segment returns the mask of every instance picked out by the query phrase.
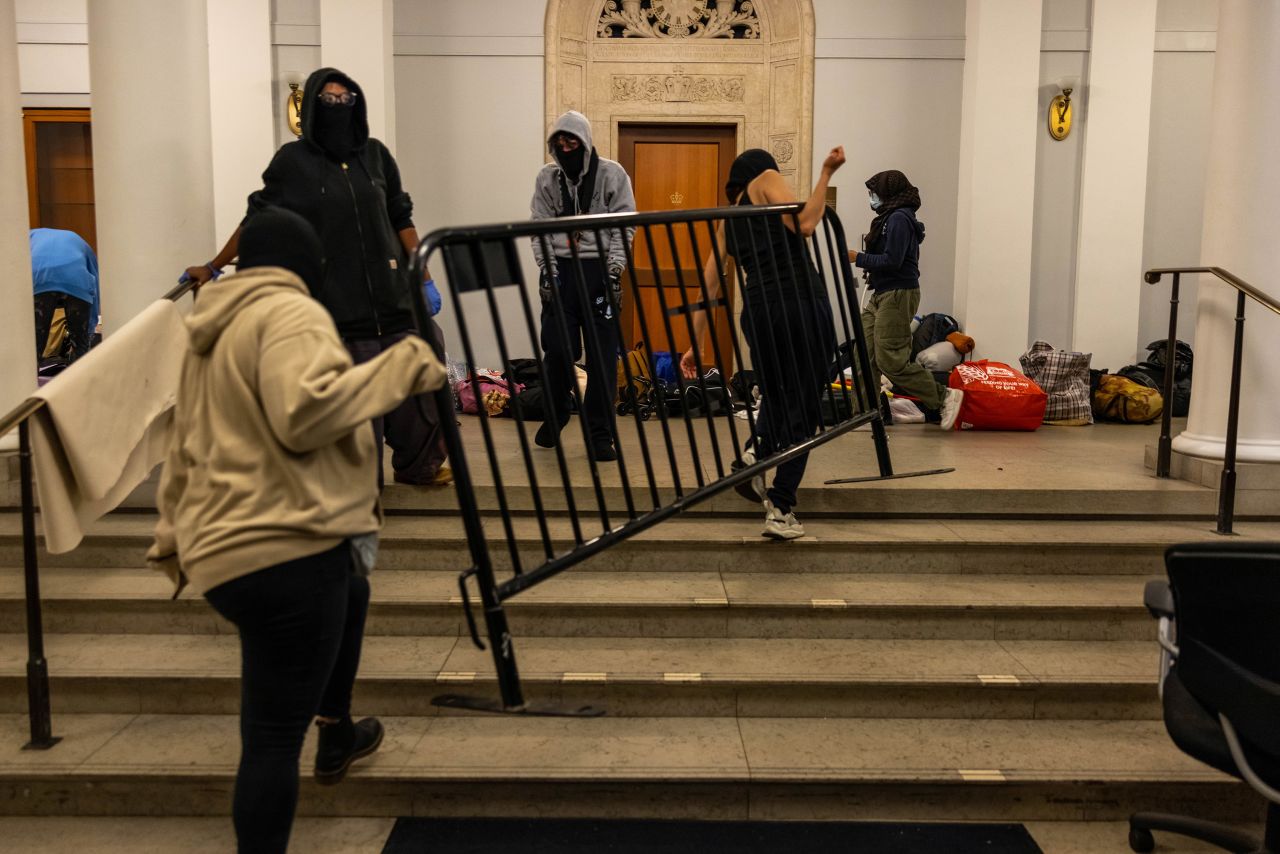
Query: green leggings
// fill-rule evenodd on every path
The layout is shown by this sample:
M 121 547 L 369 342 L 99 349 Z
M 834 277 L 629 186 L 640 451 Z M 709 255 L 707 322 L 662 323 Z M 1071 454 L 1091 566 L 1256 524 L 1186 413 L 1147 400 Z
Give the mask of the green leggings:
M 934 410 L 939 409 L 946 389 L 935 381 L 929 372 L 911 358 L 912 335 L 910 324 L 920 303 L 920 289 L 912 288 L 873 293 L 861 316 L 863 328 L 872 365 L 872 376 L 878 379 L 881 372 L 906 394 L 918 399 L 923 407 Z

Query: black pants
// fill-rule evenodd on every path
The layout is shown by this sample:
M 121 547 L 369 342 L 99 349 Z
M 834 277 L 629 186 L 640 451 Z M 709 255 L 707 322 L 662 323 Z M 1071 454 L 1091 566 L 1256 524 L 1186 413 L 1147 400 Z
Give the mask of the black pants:
M 241 638 L 242 688 L 240 725 L 242 750 L 232 804 L 239 852 L 285 852 L 297 801 L 300 751 L 309 725 L 316 715 L 339 718 L 349 715 L 354 679 L 358 668 L 369 597 L 369 581 L 353 574 L 350 545 L 345 541 L 334 549 L 266 568 L 215 587 L 205 597 L 220 614 L 237 626 Z
M 557 299 L 546 302 L 542 307 L 540 336 L 549 388 L 544 392 L 548 407 L 547 418 L 566 420 L 570 410 L 571 392 L 576 379 L 574 363 L 583 352 L 583 340 L 586 344 L 587 387 L 583 407 L 592 444 L 612 443 L 614 436 L 613 404 L 617 393 L 617 322 L 611 306 L 608 283 L 602 263 L 597 259 L 582 259 L 581 267 L 584 280 L 579 287 L 578 271 L 573 260 L 560 258 L 557 262 L 560 282 L 558 300 L 562 315 L 555 310 Z M 584 305 L 580 291 L 585 291 L 586 301 Z
M 834 355 L 834 330 L 830 304 L 825 298 L 753 305 L 746 302 L 741 315 L 741 326 L 761 389 L 761 402 L 756 417 L 754 442 L 758 460 L 814 436 L 822 420 L 821 398 L 829 379 L 829 371 Z M 805 472 L 808 453 L 778 465 L 767 498 L 783 513 L 791 512 L 796 503 L 796 494 Z
M 383 487 L 383 440 L 392 447 L 392 466 L 396 482 L 412 484 L 430 484 L 447 458 L 442 428 L 433 394 L 422 394 L 407 399 L 390 412 L 372 420 L 378 452 L 378 485 Z M 356 364 L 368 361 L 415 332 L 401 332 L 370 339 L 345 339 L 344 343 Z M 437 352 L 445 352 L 443 333 L 432 320 L 430 326 Z
M 59 307 L 64 308 L 66 335 L 72 347 L 68 363 L 72 362 L 86 354 L 90 348 L 93 335 L 92 322 L 92 305 L 76 297 L 60 292 L 46 292 L 34 295 L 36 352 L 37 361 L 43 356 L 50 332 L 54 311 Z

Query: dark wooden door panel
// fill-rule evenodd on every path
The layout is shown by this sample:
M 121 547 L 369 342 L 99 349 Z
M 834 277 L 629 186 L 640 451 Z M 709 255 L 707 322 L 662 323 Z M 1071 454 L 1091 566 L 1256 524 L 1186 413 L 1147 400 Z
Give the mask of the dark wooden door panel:
M 24 109 L 24 128 L 31 227 L 59 228 L 76 232 L 96 251 L 96 228 L 90 112 L 84 109 Z
M 736 151 L 736 130 L 733 126 L 676 124 L 621 126 L 619 140 L 620 161 L 632 179 L 639 211 L 664 211 L 709 208 L 725 204 L 722 189 Z M 710 250 L 710 229 L 701 223 L 692 234 L 687 227 L 654 230 L 652 243 L 639 231 L 633 247 L 638 298 L 633 301 L 628 287 L 621 320 L 624 330 L 630 329 L 633 342 L 642 338 L 641 313 L 644 318 L 654 350 L 670 350 L 678 358 L 690 345 L 688 316 L 678 308 L 703 301 L 701 267 Z M 722 357 L 732 352 L 732 309 L 719 308 L 711 320 Z M 714 365 L 714 349 L 709 339 L 702 342 L 703 365 Z

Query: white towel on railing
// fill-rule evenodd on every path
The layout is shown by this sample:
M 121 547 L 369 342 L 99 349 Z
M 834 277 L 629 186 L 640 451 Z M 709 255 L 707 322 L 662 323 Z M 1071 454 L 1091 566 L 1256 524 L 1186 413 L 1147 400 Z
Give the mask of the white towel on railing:
M 165 457 L 183 359 L 188 348 L 188 334 L 176 304 L 166 298 L 156 302 L 33 395 L 47 402 L 32 421 L 33 460 L 47 548 L 52 554 L 70 551 L 80 543 L 86 526 L 117 507 Z

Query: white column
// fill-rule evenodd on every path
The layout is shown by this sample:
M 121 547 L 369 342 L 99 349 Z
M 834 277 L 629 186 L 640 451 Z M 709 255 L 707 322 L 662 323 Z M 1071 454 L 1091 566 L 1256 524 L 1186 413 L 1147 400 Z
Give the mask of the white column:
M 1042 4 L 1025 0 L 969 0 L 967 5 L 958 205 L 954 313 L 977 343 L 977 355 L 1014 363 L 1028 345 L 1036 147 Z
M 24 399 L 35 387 L 36 370 L 32 289 L 29 242 L 29 215 L 21 111 L 14 0 L 0 0 L 0 315 L 3 331 L 0 336 L 0 415 L 5 414 Z M 0 438 L 0 447 L 13 446 L 15 434 Z
M 118 329 L 145 307 L 170 289 L 186 266 L 206 260 L 215 253 L 209 107 L 209 67 L 205 0 L 94 0 L 89 5 L 90 63 L 94 133 L 94 177 L 104 323 L 108 333 Z
M 338 68 L 359 83 L 367 100 L 370 134 L 384 142 L 394 153 L 395 143 L 393 48 L 393 0 L 320 0 L 321 22 L 321 61 L 324 66 Z
M 1074 98 L 1074 114 L 1088 116 L 1076 129 L 1085 133 L 1077 252 L 1072 349 L 1093 354 L 1093 366 L 1115 370 L 1136 360 L 1142 278 L 1147 173 L 1157 0 L 1093 0 L 1087 87 Z
M 1280 4 L 1250 0 L 1221 0 L 1217 42 L 1212 123 L 1207 173 L 1202 264 L 1223 267 L 1274 297 L 1280 297 L 1280 243 L 1274 231 L 1280 220 L 1280 159 L 1276 158 L 1273 142 L 1280 137 L 1280 51 Z M 1186 431 L 1174 439 L 1175 451 L 1220 460 L 1224 452 L 1237 292 L 1211 276 L 1200 278 L 1196 323 L 1192 402 Z M 1246 462 L 1280 462 L 1280 323 L 1280 317 L 1247 299 L 1237 459 Z
M 213 197 L 217 240 L 224 241 L 244 217 L 247 195 L 260 186 L 262 172 L 276 149 L 273 123 L 273 80 L 270 0 L 217 0 L 208 4 L 208 25 Z

